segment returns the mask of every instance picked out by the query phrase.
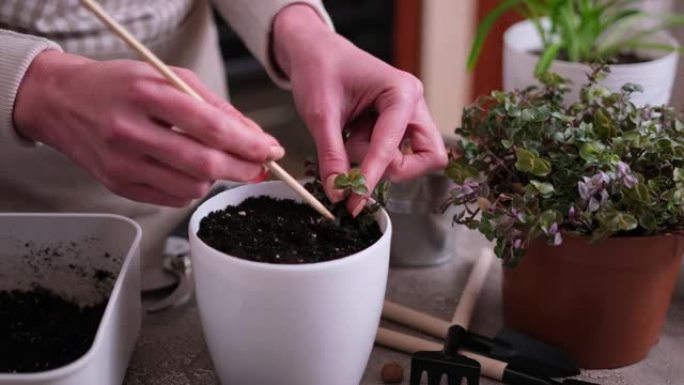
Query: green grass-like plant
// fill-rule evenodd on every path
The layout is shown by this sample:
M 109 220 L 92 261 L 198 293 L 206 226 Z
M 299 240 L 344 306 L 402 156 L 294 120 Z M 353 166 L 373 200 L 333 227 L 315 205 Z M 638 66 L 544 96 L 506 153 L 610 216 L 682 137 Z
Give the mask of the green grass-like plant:
M 467 65 L 471 71 L 475 68 L 487 36 L 497 20 L 507 12 L 513 10 L 532 22 L 542 41 L 540 58 L 535 69 L 535 74 L 540 75 L 548 71 L 554 60 L 560 56 L 572 62 L 595 63 L 610 63 L 619 53 L 629 53 L 641 48 L 683 52 L 678 46 L 653 42 L 651 38 L 658 32 L 678 26 L 684 25 L 684 15 L 673 14 L 661 15 L 648 14 L 634 7 L 636 0 L 502 0 L 498 6 L 486 15 L 477 29 L 468 60 Z M 547 17 L 548 26 L 541 21 Z
M 619 93 L 612 93 L 597 83 L 609 68 L 602 67 L 595 70 L 581 90 L 579 101 L 569 106 L 564 106 L 564 96 L 567 91 L 566 81 L 550 73 L 541 78 L 543 86 L 512 92 L 494 92 L 464 110 L 462 126 L 455 131 L 461 138 L 445 173 L 456 183 L 448 204 L 464 205 L 464 210 L 455 216 L 454 221 L 477 230 L 496 243 L 496 254 L 510 264 L 516 264 L 532 240 L 541 239 L 555 246 L 562 243 L 564 234 L 571 233 L 588 237 L 596 241 L 609 236 L 645 236 L 684 230 L 684 122 L 673 109 L 662 106 L 636 107 L 630 100 L 631 95 L 641 89 L 638 85 L 626 84 Z

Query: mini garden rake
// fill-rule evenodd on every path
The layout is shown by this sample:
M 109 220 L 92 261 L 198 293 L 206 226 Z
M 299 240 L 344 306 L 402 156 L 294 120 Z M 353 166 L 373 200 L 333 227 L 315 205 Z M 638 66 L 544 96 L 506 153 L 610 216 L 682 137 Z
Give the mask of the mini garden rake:
M 423 373 L 427 373 L 428 385 L 440 385 L 443 376 L 446 376 L 448 385 L 461 385 L 464 378 L 468 385 L 478 385 L 481 372 L 481 365 L 478 361 L 459 353 L 457 346 L 447 344 L 443 348 L 437 343 L 389 330 L 382 327 L 378 329 L 375 343 L 412 354 L 411 364 L 410 385 L 420 385 Z

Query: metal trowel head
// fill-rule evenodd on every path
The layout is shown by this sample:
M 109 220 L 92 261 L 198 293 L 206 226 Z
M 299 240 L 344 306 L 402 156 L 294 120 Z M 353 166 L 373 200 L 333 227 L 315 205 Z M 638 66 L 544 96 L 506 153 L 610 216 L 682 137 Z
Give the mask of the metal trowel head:
M 462 342 L 463 348 L 508 363 L 511 369 L 521 372 L 543 377 L 557 378 L 574 376 L 580 373 L 579 368 L 556 348 L 511 329 L 502 328 L 494 338 L 486 337 L 470 332 Z
M 494 338 L 494 341 L 502 345 L 509 346 L 508 358 L 504 360 L 517 369 L 525 372 L 538 373 L 547 377 L 566 377 L 578 375 L 580 371 L 578 367 L 557 349 L 547 344 L 511 329 L 506 328 L 502 328 Z M 577 385 L 581 385 L 580 381 Z

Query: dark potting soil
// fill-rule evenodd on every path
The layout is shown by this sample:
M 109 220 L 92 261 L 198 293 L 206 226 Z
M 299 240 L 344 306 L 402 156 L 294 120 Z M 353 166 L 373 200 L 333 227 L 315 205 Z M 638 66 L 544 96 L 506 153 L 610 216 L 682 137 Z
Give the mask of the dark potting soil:
M 338 217 L 337 223 L 326 220 L 308 205 L 290 200 L 263 196 L 249 198 L 237 206 L 229 206 L 222 210 L 212 212 L 201 221 L 197 236 L 210 246 L 220 251 L 240 258 L 261 262 L 281 264 L 295 264 L 321 262 L 337 259 L 350 255 L 368 247 L 380 238 L 382 232 L 376 222 L 365 224 L 357 218 L 349 216 Z
M 634 64 L 646 62 L 653 60 L 652 58 L 641 56 L 634 52 L 629 52 L 625 53 L 620 53 L 611 61 L 607 64 Z
M 625 52 L 618 54 L 606 63 L 609 64 L 634 64 L 648 62 L 654 59 L 648 57 L 639 55 L 635 52 Z M 566 61 L 568 60 L 567 54 L 561 51 L 558 55 L 558 59 Z M 541 55 L 541 51 L 535 50 L 531 52 L 537 55 Z
M 0 292 L 0 373 L 22 373 L 43 371 L 58 368 L 74 361 L 86 353 L 92 344 L 107 303 L 107 299 L 93 306 L 80 307 L 76 304 L 68 301 L 43 288 L 36 288 L 29 291 L 8 291 Z

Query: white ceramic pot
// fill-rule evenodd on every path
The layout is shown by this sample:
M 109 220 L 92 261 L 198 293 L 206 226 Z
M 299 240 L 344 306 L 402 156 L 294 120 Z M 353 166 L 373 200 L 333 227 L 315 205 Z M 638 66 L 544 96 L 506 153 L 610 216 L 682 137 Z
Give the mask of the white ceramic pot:
M 371 352 L 380 317 L 386 286 L 390 249 L 391 225 L 385 210 L 378 211 L 377 217 L 383 236 L 368 248 L 350 256 L 332 261 L 298 265 L 281 265 L 253 262 L 228 255 L 211 248 L 197 237 L 200 221 L 210 212 L 238 204 L 248 197 L 266 195 L 273 197 L 299 199 L 283 182 L 266 182 L 258 184 L 241 186 L 221 193 L 199 206 L 191 218 L 189 231 L 197 298 L 204 334 L 216 372 L 223 385 L 350 385 L 359 384 Z
M 661 105 L 669 103 L 675 79 L 679 55 L 675 52 L 671 52 L 643 50 L 638 52 L 648 57 L 654 57 L 652 61 L 642 63 L 610 65 L 611 72 L 601 84 L 613 91 L 619 91 L 625 83 L 634 83 L 643 86 L 645 92 L 633 94 L 633 100 L 636 105 L 641 106 L 648 104 L 653 105 Z M 534 69 L 539 58 L 537 54 L 531 52 L 541 49 L 541 40 L 532 22 L 527 20 L 515 24 L 507 29 L 504 35 L 503 74 L 503 86 L 506 91 L 525 88 L 538 83 L 534 77 Z M 590 67 L 584 64 L 557 60 L 551 66 L 550 71 L 557 73 L 571 81 L 571 92 L 566 96 L 566 100 L 571 103 L 578 100 L 579 88 L 587 81 L 587 77 Z M 662 33 L 651 38 L 657 42 L 677 45 L 676 41 L 670 34 Z

